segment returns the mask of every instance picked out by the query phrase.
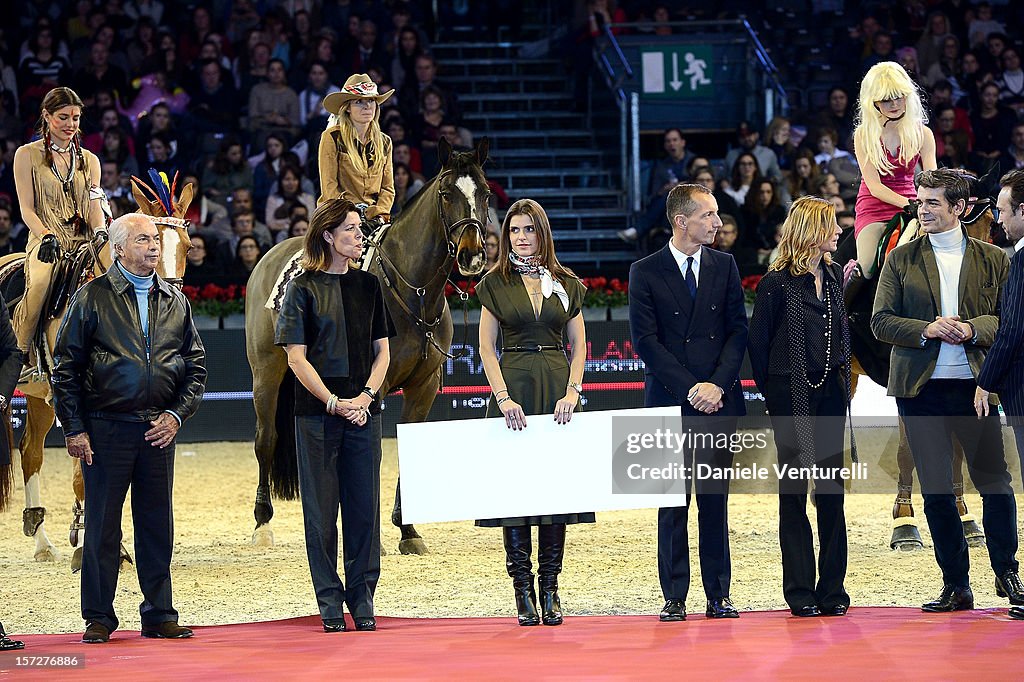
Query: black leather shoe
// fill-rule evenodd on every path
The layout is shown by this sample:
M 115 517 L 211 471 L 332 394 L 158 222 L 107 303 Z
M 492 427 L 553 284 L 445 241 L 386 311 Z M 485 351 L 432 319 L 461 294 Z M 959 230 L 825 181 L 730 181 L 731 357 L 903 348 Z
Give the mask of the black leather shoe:
M 109 642 L 110 631 L 107 627 L 99 623 L 93 622 L 87 624 L 87 628 L 82 638 L 82 642 L 90 644 L 105 643 Z
M 25 649 L 24 642 L 8 638 L 2 623 L 0 623 L 0 651 L 15 650 Z
M 803 617 L 816 617 L 822 615 L 821 612 L 816 605 L 809 605 L 791 609 L 792 616 Z
M 1011 606 L 1008 612 L 1009 618 L 1016 620 L 1024 620 L 1024 607 Z
M 705 614 L 707 618 L 739 618 L 739 613 L 732 603 L 729 597 L 724 597 L 708 600 Z
M 996 592 L 999 597 L 1008 598 L 1011 604 L 1016 605 L 1024 605 L 1024 586 L 1017 572 L 1011 570 L 995 577 L 995 584 Z
M 347 629 L 344 619 L 336 620 L 332 619 L 323 621 L 323 629 L 325 633 L 332 633 L 345 632 Z
M 659 616 L 659 620 L 663 622 L 671 622 L 686 621 L 686 616 L 685 601 L 681 599 L 668 599 L 665 604 Z
M 936 600 L 928 602 L 922 605 L 922 610 L 926 612 L 948 612 L 964 610 L 969 610 L 974 608 L 974 600 L 972 591 L 969 586 L 965 587 L 959 587 L 947 584 L 943 586 L 939 597 Z
M 821 616 L 846 616 L 848 609 L 848 605 L 838 604 L 830 607 L 820 607 L 819 610 Z
M 156 626 L 143 626 L 141 633 L 143 637 L 151 638 L 174 639 L 181 639 L 193 637 L 193 631 L 187 627 L 181 626 L 175 621 L 166 621 Z
M 356 631 L 364 632 L 375 631 L 376 629 L 375 617 L 365 617 L 363 618 L 353 618 Z

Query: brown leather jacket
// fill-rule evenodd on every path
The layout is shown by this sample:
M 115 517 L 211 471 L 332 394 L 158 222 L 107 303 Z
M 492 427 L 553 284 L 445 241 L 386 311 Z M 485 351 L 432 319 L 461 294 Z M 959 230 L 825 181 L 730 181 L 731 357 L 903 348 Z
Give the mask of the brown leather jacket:
M 357 172 L 341 142 L 340 126 L 334 126 L 324 131 L 321 136 L 319 148 L 319 168 L 321 184 L 321 194 L 318 200 L 318 205 L 327 200 L 340 198 L 349 200 L 356 204 L 365 203 L 370 205 L 366 212 L 366 218 L 372 218 L 382 214 L 390 214 L 395 196 L 392 165 L 392 141 L 386 134 L 382 134 L 384 145 L 383 153 L 385 162 L 382 171 L 374 174 L 367 172 Z

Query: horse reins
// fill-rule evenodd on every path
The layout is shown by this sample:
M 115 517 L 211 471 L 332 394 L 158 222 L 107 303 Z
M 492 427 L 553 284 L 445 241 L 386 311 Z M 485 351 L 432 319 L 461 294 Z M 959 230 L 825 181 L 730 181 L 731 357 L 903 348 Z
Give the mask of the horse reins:
M 401 307 L 413 320 L 423 335 L 421 346 L 421 357 L 426 360 L 428 352 L 427 347 L 428 343 L 448 359 L 456 359 L 466 353 L 465 349 L 468 338 L 468 293 L 459 288 L 445 273 L 451 269 L 451 262 L 456 257 L 458 248 L 457 241 L 448 236 L 455 230 L 461 228 L 458 242 L 467 228 L 472 226 L 483 239 L 483 225 L 480 220 L 471 217 L 459 219 L 447 226 L 441 202 L 437 201 L 439 223 L 447 246 L 447 254 L 441 265 L 424 285 L 418 286 L 410 282 L 384 250 L 381 242 L 367 236 L 363 238 L 376 248 L 376 260 L 380 269 L 381 277 Z M 452 284 L 458 293 L 462 302 L 464 322 L 463 326 L 464 336 L 461 350 L 456 354 L 452 354 L 442 349 L 435 339 L 434 331 L 443 318 L 443 309 L 430 323 L 426 319 L 426 289 L 433 284 L 439 275 L 444 275 L 446 282 Z M 393 271 L 395 278 L 415 293 L 419 300 L 419 315 L 415 313 L 398 292 L 385 267 L 385 261 Z M 439 184 L 451 170 L 443 172 L 438 178 Z

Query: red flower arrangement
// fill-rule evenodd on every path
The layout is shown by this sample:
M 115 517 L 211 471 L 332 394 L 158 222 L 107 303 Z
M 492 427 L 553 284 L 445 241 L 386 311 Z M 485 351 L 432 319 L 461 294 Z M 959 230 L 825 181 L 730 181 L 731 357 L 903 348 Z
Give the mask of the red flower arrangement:
M 617 278 L 611 279 L 604 277 L 594 277 L 581 279 L 587 290 L 585 294 L 583 303 L 585 307 L 620 307 L 628 305 L 628 282 Z M 469 294 L 468 304 L 470 309 L 478 309 L 482 306 L 476 295 L 475 281 L 461 280 L 455 283 L 459 289 Z M 461 310 L 462 302 L 457 290 L 450 282 L 445 285 L 445 294 L 451 311 Z
M 189 300 L 194 314 L 204 315 L 214 317 L 223 317 L 235 314 L 244 314 L 246 287 L 234 284 L 223 287 L 210 283 L 200 287 L 186 285 L 181 290 Z
M 753 304 L 756 294 L 756 289 L 763 275 L 759 274 L 750 275 L 741 279 L 741 287 L 743 287 L 745 302 L 749 304 Z

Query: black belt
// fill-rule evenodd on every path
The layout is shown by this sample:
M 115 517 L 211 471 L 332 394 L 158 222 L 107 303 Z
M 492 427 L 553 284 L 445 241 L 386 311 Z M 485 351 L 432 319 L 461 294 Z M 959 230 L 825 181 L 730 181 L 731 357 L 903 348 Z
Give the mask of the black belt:
M 558 343 L 553 345 L 543 345 L 515 346 L 503 347 L 501 352 L 538 352 L 551 350 L 556 351 L 561 351 L 565 349 L 562 344 Z
M 124 422 L 131 422 L 138 423 L 155 421 L 165 410 L 154 409 L 132 412 L 119 412 L 95 411 L 88 413 L 88 418 Z

